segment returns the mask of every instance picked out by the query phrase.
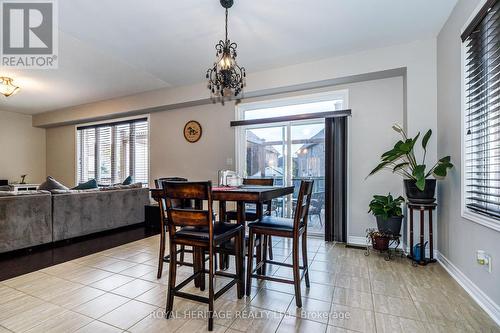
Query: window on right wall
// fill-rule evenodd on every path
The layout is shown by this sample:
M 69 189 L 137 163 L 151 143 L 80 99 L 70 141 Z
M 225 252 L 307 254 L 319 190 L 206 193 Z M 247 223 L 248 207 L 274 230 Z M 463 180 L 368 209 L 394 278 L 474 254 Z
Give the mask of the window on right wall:
M 500 231 L 500 0 L 489 0 L 479 10 L 465 29 L 462 35 L 463 62 L 464 66 L 463 85 L 464 106 L 463 111 L 463 197 L 462 204 L 463 216 L 496 229 Z

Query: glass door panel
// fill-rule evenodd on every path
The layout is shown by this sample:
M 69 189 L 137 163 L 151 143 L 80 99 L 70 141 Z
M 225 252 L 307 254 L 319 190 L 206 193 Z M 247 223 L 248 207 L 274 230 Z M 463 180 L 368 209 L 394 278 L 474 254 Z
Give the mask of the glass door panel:
M 294 208 L 301 181 L 305 179 L 314 180 L 313 190 L 309 212 L 308 231 L 309 234 L 324 234 L 324 221 L 325 183 L 325 130 L 324 121 L 319 122 L 309 123 L 304 124 L 296 123 L 291 123 L 291 157 L 292 161 L 291 165 L 292 183 L 295 187 L 293 198 Z

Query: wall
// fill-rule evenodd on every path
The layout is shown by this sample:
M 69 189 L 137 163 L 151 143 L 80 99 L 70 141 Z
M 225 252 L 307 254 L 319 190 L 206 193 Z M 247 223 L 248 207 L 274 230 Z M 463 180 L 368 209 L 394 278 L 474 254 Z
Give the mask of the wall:
M 47 157 L 46 168 L 48 176 L 52 176 L 67 186 L 72 187 L 76 185 L 76 153 L 75 149 L 76 145 L 75 127 L 70 125 L 71 126 L 66 126 L 51 128 L 46 130 Z
M 366 176 L 376 164 L 381 153 L 391 147 L 398 136 L 390 128 L 395 123 L 402 123 L 404 116 L 403 89 L 403 77 L 390 78 L 330 87 L 330 90 L 349 89 L 349 105 L 353 111 L 351 121 L 351 203 L 350 208 L 351 214 L 350 235 L 364 240 L 365 230 L 374 226 L 374 219 L 366 211 L 372 194 L 387 192 L 402 194 L 401 180 L 386 171 L 365 180 Z M 211 104 L 152 113 L 150 115 L 150 185 L 156 177 L 179 176 L 194 180 L 217 180 L 217 169 L 234 169 L 235 153 L 235 130 L 229 126 L 230 121 L 235 119 L 235 107 L 233 102 L 223 105 Z M 75 128 L 71 125 L 47 129 L 47 173 L 72 186 L 75 178 Z M 185 123 L 193 119 L 199 121 L 203 128 L 202 138 L 197 143 L 191 144 L 184 139 L 182 131 Z M 276 97 L 290 97 L 296 94 L 282 94 Z M 323 92 L 328 89 L 319 89 L 307 93 Z M 229 158 L 233 163 L 227 164 Z
M 32 127 L 32 118 L 31 116 L 8 112 L 0 111 L 0 179 L 7 179 L 11 182 L 19 182 L 21 174 L 27 174 L 26 182 L 39 183 L 44 180 L 46 171 L 45 166 L 46 155 L 45 144 L 45 130 Z
M 500 232 L 493 230 L 461 217 L 461 114 L 461 45 L 460 36 L 461 30 L 480 1 L 476 0 L 460 0 L 439 35 L 437 40 L 438 86 L 438 111 L 437 115 L 438 129 L 438 156 L 451 155 L 455 165 L 454 169 L 446 180 L 439 182 L 438 191 L 439 212 L 438 220 L 439 250 L 445 260 L 459 270 L 455 274 L 463 274 L 463 280 L 471 282 L 470 289 L 477 288 L 476 293 L 481 296 L 481 292 L 488 296 L 481 301 L 488 303 L 489 297 L 491 310 L 496 312 L 497 319 L 500 323 L 500 290 L 499 286 L 500 274 L 498 263 L 500 259 Z M 485 268 L 476 264 L 475 259 L 475 252 L 479 248 L 493 255 L 493 272 L 489 274 Z

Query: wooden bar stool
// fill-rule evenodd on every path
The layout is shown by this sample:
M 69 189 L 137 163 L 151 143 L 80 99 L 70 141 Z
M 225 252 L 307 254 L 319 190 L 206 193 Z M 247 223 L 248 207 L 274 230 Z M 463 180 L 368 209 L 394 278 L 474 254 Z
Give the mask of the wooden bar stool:
M 266 209 L 260 211 L 258 205 L 252 205 L 255 207 L 247 207 L 245 210 L 245 220 L 252 222 L 260 218 L 264 215 L 271 215 L 272 211 L 272 202 L 270 201 L 265 203 Z M 243 185 L 270 186 L 274 185 L 274 178 L 244 178 L 243 181 Z M 272 243 L 271 236 L 266 236 L 263 240 L 263 250 L 262 255 L 267 257 L 269 254 L 269 259 L 273 260 Z M 237 220 L 237 210 L 232 210 L 230 211 L 226 211 L 226 220 Z M 225 262 L 226 266 L 229 263 Z M 221 267 L 223 264 L 221 261 Z
M 166 229 L 167 224 L 167 220 L 164 209 L 161 209 L 162 205 L 159 206 L 160 212 L 160 245 L 158 266 L 157 279 L 161 278 L 163 269 L 163 262 L 170 262 L 170 255 L 165 255 L 165 244 L 167 228 Z M 154 179 L 156 189 L 162 189 L 162 183 L 165 181 L 189 181 L 185 178 L 177 177 L 168 177 L 164 178 Z M 179 265 L 193 266 L 193 264 L 188 262 L 184 262 L 185 253 L 193 253 L 192 249 L 186 249 L 185 246 L 181 246 L 177 252 L 180 256 Z M 187 205 L 191 205 L 191 203 L 185 201 L 181 204 L 184 204 L 187 209 Z M 166 203 L 163 201 L 163 207 L 166 207 Z
M 302 305 L 300 283 L 302 278 L 305 277 L 306 287 L 310 287 L 308 271 L 307 252 L 307 227 L 308 213 L 313 185 L 313 181 L 302 181 L 301 184 L 296 206 L 294 219 L 288 219 L 269 216 L 265 216 L 259 221 L 249 223 L 249 252 L 247 264 L 247 272 L 246 295 L 250 296 L 252 277 L 260 279 L 291 284 L 295 285 L 295 292 L 296 306 L 300 308 Z M 293 239 L 293 251 L 292 249 L 293 264 L 282 263 L 269 260 L 265 257 L 259 262 L 257 262 L 255 270 L 253 267 L 253 245 L 255 237 L 268 236 L 273 236 L 284 237 Z M 266 263 L 293 268 L 293 280 L 273 277 L 265 275 L 265 267 Z M 300 237 L 302 237 L 302 249 L 303 265 L 300 267 L 299 258 L 299 245 Z M 259 269 L 263 268 L 263 274 L 259 274 Z M 301 268 L 304 275 L 300 276 Z
M 215 223 L 214 219 L 211 182 L 168 182 L 163 182 L 163 189 L 152 190 L 152 195 L 162 206 L 165 201 L 168 219 L 170 254 L 169 276 L 166 309 L 166 319 L 172 315 L 174 297 L 176 296 L 208 304 L 208 331 L 213 330 L 213 321 L 214 301 L 236 284 L 238 299 L 243 297 L 244 270 L 243 265 L 243 245 L 244 229 L 242 225 L 226 223 Z M 218 248 L 223 243 L 234 239 L 236 246 L 236 275 L 225 272 L 215 271 L 215 256 Z M 194 253 L 194 262 L 195 273 L 177 285 L 176 282 L 177 258 L 176 254 L 178 245 L 192 246 Z M 201 289 L 204 290 L 205 276 L 208 272 L 209 284 L 207 297 L 184 292 L 180 290 L 194 280 L 199 280 Z M 180 208 L 174 203 L 179 200 L 195 200 L 208 202 L 206 211 L 202 207 L 188 208 Z M 214 282 L 215 274 L 233 279 L 218 291 L 214 292 Z M 207 272 L 204 263 L 204 253 L 208 253 L 208 258 L 209 268 Z

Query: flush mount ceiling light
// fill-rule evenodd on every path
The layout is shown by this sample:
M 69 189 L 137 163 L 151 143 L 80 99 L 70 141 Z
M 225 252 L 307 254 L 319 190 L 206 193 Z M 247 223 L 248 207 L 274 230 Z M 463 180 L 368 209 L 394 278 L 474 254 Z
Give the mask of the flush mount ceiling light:
M 12 83 L 14 79 L 7 77 L 0 77 L 0 93 L 4 95 L 6 97 L 8 97 L 16 93 L 20 90 L 20 88 Z
M 211 91 L 212 97 L 225 97 L 238 96 L 245 85 L 245 78 L 246 76 L 244 67 L 238 66 L 236 62 L 237 53 L 236 52 L 237 44 L 228 40 L 228 10 L 233 4 L 233 0 L 220 0 L 221 5 L 225 8 L 225 40 L 220 40 L 216 46 L 216 60 L 214 63 L 213 67 L 208 69 L 206 75 L 208 82 L 208 89 Z

